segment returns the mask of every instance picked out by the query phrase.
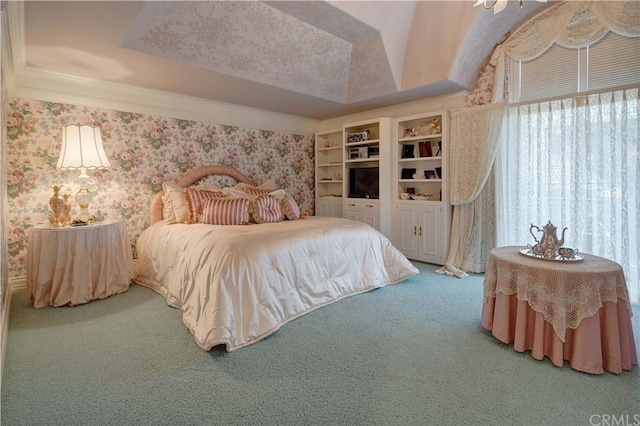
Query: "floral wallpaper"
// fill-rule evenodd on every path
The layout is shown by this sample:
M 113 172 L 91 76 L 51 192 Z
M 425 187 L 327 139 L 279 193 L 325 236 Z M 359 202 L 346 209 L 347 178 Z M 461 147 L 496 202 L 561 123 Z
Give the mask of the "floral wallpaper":
M 474 89 L 465 99 L 464 106 L 466 108 L 473 106 L 484 105 L 492 102 L 493 88 L 496 68 L 490 64 L 487 63 L 480 73 Z
M 127 221 L 129 234 L 135 254 L 135 241 L 148 224 L 150 200 L 165 181 L 175 182 L 187 171 L 205 164 L 225 164 L 234 166 L 260 184 L 270 179 L 293 196 L 303 211 L 313 214 L 314 184 L 313 136 L 284 133 L 140 114 L 136 113 L 21 99 L 15 99 L 9 103 L 6 114 L 7 143 L 6 147 L 8 212 L 7 216 L 9 256 L 9 277 L 26 275 L 26 251 L 30 230 L 34 225 L 46 222 L 50 213 L 48 202 L 53 192 L 51 186 L 55 184 L 64 186 L 61 193 L 75 194 L 78 190 L 77 171 L 60 171 L 55 168 L 60 150 L 62 128 L 68 124 L 90 124 L 101 128 L 105 153 L 112 164 L 110 169 L 89 172 L 95 197 L 89 208 L 90 212 L 101 211 L 107 219 L 121 218 Z M 72 215 L 79 213 L 79 209 L 74 201 Z M 234 180 L 228 179 L 215 183 L 234 184 Z

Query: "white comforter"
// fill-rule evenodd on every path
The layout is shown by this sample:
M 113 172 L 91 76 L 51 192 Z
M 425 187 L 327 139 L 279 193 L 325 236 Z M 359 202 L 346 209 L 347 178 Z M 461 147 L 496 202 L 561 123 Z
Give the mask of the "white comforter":
M 193 335 L 198 346 L 206 350 L 223 343 L 229 351 L 251 344 L 271 334 L 288 321 L 340 299 L 404 280 L 419 272 L 383 235 L 366 224 L 338 218 L 310 217 L 303 220 L 244 226 L 222 226 L 199 224 L 187 225 L 158 222 L 144 231 L 137 241 L 138 260 L 136 281 L 162 294 L 171 306 L 182 309 L 184 322 Z

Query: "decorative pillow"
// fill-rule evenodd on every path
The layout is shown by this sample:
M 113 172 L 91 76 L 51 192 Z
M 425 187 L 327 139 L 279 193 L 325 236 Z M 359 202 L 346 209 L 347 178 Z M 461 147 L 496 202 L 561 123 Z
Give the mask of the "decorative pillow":
M 221 191 L 214 191 L 189 188 L 183 190 L 187 201 L 188 213 L 187 223 L 193 224 L 198 222 L 203 209 L 204 202 L 207 200 L 217 198 L 226 198 L 226 195 Z
M 254 200 L 250 202 L 249 209 L 252 219 L 257 223 L 267 223 L 278 222 L 284 219 L 283 218 L 282 212 L 279 201 L 271 195 L 266 194 L 257 196 Z
M 301 214 L 300 209 L 298 205 L 294 199 L 289 195 L 285 195 L 285 196 L 280 203 L 281 208 L 282 212 L 286 218 L 286 219 L 291 220 L 296 220 L 301 218 Z
M 274 190 L 270 190 L 270 192 L 247 192 L 234 188 L 224 188 L 223 190 L 224 194 L 230 197 L 237 198 L 245 198 L 252 201 L 258 196 L 267 194 L 277 199 L 275 200 L 281 201 L 285 197 L 286 193 L 283 189 Z
M 219 225 L 240 225 L 249 223 L 249 202 L 247 199 L 239 198 L 234 199 L 230 198 L 213 198 L 204 201 L 202 212 L 200 219 L 200 223 Z
M 245 183 L 240 183 L 232 188 L 238 190 L 254 195 L 260 195 L 264 194 L 269 193 L 278 189 L 273 180 L 270 180 L 257 187 L 249 185 Z
M 170 223 L 175 223 L 175 215 L 173 209 L 172 203 L 171 202 L 171 198 L 166 194 L 161 197 L 163 205 L 162 216 L 162 218 Z
M 163 218 L 167 220 L 170 223 L 183 223 L 187 221 L 188 217 L 188 209 L 186 200 L 184 196 L 184 188 L 167 182 L 164 182 L 162 186 L 164 192 L 163 203 Z

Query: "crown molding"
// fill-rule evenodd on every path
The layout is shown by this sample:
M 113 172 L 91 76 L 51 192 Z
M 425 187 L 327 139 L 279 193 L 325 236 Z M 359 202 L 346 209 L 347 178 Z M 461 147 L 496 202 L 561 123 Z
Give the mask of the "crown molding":
M 0 48 L 2 52 L 1 56 L 3 81 L 5 88 L 10 92 L 15 86 L 15 80 L 16 70 L 24 65 L 24 5 L 22 1 L 10 1 L 4 0 L 1 2 L 2 16 L 1 28 L 2 32 L 1 37 L 2 39 Z
M 312 119 L 200 98 L 147 89 L 110 82 L 99 81 L 40 70 L 28 67 L 23 67 L 16 75 L 16 86 L 9 94 L 14 97 L 124 111 L 204 122 L 234 125 L 241 127 L 311 135 L 318 129 L 321 121 Z

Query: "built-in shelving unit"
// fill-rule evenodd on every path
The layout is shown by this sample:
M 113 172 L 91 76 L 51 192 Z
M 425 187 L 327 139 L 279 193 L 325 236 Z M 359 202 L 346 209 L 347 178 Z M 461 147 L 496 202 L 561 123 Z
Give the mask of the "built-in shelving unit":
M 316 133 L 315 137 L 316 185 L 315 183 L 316 193 L 315 214 L 318 216 L 343 217 L 343 172 L 343 133 L 342 128 L 324 132 Z
M 391 171 L 390 157 L 391 133 L 391 118 L 379 118 L 378 119 L 344 124 L 343 129 L 344 159 L 344 189 L 345 199 L 343 205 L 344 217 L 350 219 L 367 223 L 389 237 L 392 233 L 391 212 L 391 187 L 389 178 Z M 361 179 L 357 178 L 355 168 L 366 175 L 360 175 Z M 360 186 L 354 184 L 355 179 L 364 185 Z M 371 170 L 376 170 L 376 175 L 371 174 Z
M 395 205 L 393 243 L 409 258 L 437 264 L 444 264 L 447 255 L 451 216 L 451 208 L 447 196 L 447 165 L 449 117 L 446 111 L 437 112 L 404 117 L 394 120 L 394 182 L 391 195 Z
M 381 118 L 344 124 L 342 128 L 316 133 L 316 215 L 341 217 L 366 223 L 385 234 L 408 258 L 431 263 L 444 264 L 447 255 L 451 216 L 451 207 L 447 198 L 447 171 L 449 120 L 448 112 L 440 111 L 395 119 Z

